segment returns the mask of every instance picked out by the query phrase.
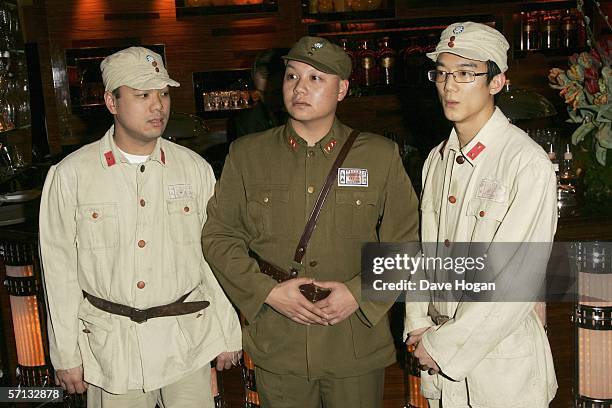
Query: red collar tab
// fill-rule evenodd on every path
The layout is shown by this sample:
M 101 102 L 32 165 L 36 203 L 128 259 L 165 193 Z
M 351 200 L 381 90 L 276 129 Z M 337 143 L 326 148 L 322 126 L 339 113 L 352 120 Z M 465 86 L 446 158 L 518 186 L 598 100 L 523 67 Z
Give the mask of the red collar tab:
M 478 142 L 467 154 L 468 157 L 472 160 L 476 159 L 476 158 L 481 152 L 485 150 L 486 146 L 480 142 Z
M 166 164 L 165 159 L 165 152 L 160 147 L 160 159 L 163 164 Z
M 107 166 L 110 167 L 116 164 L 116 162 L 113 154 L 112 151 L 106 151 L 108 152 L 104 153 L 104 156 L 106 160 Z
M 288 139 L 288 142 L 292 149 L 295 151 L 297 150 L 297 142 L 294 138 L 290 136 Z
M 332 139 L 326 144 L 324 148 L 327 153 L 331 153 L 331 152 L 335 147 L 337 145 L 337 141 L 334 139 Z

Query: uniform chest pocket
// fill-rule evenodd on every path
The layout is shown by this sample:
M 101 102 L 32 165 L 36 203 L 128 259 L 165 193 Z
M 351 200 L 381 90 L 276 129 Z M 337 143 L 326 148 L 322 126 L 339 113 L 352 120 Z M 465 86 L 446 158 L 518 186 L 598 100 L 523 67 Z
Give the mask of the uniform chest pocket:
M 337 233 L 342 237 L 351 238 L 374 238 L 378 220 L 378 193 L 374 191 L 361 191 L 335 190 L 335 225 Z
M 289 185 L 255 185 L 246 187 L 247 205 L 247 214 L 252 225 L 255 225 L 260 234 L 264 233 L 272 235 L 280 234 L 285 235 L 290 231 L 291 213 L 289 210 Z
M 117 203 L 101 203 L 99 204 L 87 204 L 78 206 L 77 211 L 76 224 L 77 247 L 80 249 L 88 249 L 95 250 L 99 249 L 116 248 L 119 242 L 118 217 Z
M 185 199 L 179 199 L 167 200 L 167 205 L 169 225 L 168 226 L 171 238 L 174 243 L 185 244 L 199 243 L 201 239 L 201 231 L 202 227 L 198 209 L 197 201 L 193 198 L 187 198 Z
M 466 216 L 474 217 L 476 221 L 472 235 L 472 241 L 489 241 L 495 234 L 506 214 L 509 207 L 509 203 L 501 203 L 484 199 L 474 198 L 469 201 L 466 211 Z

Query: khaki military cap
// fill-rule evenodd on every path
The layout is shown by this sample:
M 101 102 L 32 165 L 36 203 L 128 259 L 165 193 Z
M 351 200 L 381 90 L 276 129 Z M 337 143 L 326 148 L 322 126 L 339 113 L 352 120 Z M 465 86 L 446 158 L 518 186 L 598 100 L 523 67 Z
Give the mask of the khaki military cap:
M 434 52 L 427 53 L 428 57 L 435 61 L 440 53 L 451 53 L 469 59 L 480 61 L 486 61 L 490 60 L 496 63 L 503 73 L 508 69 L 507 62 L 507 52 L 509 45 L 504 36 L 498 31 L 484 24 L 471 22 L 460 22 L 449 25 L 442 33 L 440 40 Z
M 291 49 L 287 55 L 282 57 L 283 59 L 303 62 L 325 73 L 338 75 L 341 79 L 349 79 L 352 68 L 352 63 L 350 58 L 340 46 L 334 44 L 323 38 L 306 36 L 300 39 Z
M 106 91 L 112 91 L 124 85 L 138 90 L 161 89 L 167 86 L 177 87 L 181 85 L 169 77 L 160 55 L 144 47 L 132 47 L 119 51 L 105 58 L 100 65 L 104 85 Z

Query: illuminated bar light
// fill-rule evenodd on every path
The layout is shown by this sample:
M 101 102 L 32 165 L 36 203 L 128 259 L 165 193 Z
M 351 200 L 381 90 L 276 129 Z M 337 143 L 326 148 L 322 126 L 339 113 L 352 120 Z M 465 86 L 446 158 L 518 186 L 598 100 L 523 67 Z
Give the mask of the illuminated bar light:
M 575 406 L 581 408 L 606 408 L 612 406 L 612 338 L 612 248 L 611 243 L 602 243 L 594 242 L 577 245 L 578 291 L 578 301 L 575 307 L 575 313 L 574 320 L 576 328 L 577 356 Z
M 0 242 L 6 271 L 6 279 L 4 284 L 10 296 L 10 303 L 17 357 L 17 378 L 19 386 L 38 386 L 51 385 L 51 368 L 47 363 L 47 353 L 44 340 L 45 327 L 41 314 L 42 303 L 40 295 L 40 276 L 38 267 L 38 245 L 33 242 Z

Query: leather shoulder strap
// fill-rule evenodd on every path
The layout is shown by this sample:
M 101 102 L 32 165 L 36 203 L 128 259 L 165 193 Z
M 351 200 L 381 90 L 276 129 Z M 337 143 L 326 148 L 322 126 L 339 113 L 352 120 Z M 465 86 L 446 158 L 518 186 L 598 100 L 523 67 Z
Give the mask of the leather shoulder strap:
M 305 255 L 308 244 L 315 227 L 323 205 L 334 182 L 337 176 L 337 172 L 344 161 L 353 144 L 360 132 L 357 130 L 353 130 L 342 147 L 329 172 L 324 185 L 320 192 L 311 214 L 304 229 L 303 233 L 296 249 L 294 257 L 295 262 L 300 263 Z M 292 277 L 296 277 L 298 271 L 293 268 L 292 267 L 290 272 Z

